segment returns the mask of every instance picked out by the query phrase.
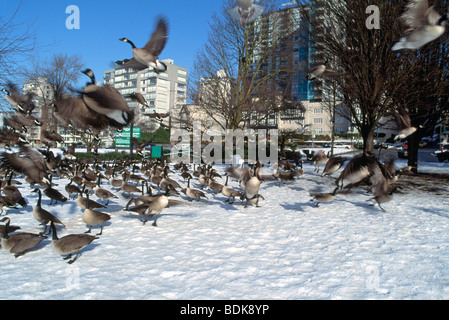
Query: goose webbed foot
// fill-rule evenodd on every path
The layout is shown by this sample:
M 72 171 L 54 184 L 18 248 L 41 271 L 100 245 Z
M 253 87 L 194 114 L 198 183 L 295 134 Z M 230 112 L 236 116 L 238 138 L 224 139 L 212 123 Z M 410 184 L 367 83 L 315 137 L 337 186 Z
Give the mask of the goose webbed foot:
M 67 260 L 71 258 L 72 256 L 72 254 L 69 254 L 69 255 L 63 258 L 63 260 Z
M 76 255 L 73 259 L 68 261 L 68 262 L 66 263 L 71 264 L 76 261 L 80 253 L 80 251 L 78 251 Z

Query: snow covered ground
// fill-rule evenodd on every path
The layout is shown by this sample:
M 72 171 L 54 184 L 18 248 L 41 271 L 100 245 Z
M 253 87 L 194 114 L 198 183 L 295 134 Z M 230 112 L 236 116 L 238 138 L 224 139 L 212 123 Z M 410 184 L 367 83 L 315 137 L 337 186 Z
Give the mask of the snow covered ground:
M 321 204 L 317 209 L 308 192 L 333 190 L 334 177 L 319 177 L 311 164 L 304 164 L 305 173 L 295 183 L 278 185 L 277 181 L 263 183 L 260 192 L 266 200 L 260 202 L 261 208 L 246 207 L 238 200 L 233 204 L 225 204 L 223 195 L 214 196 L 207 190 L 209 200 L 195 201 L 166 209 L 158 220 L 158 227 L 153 227 L 150 222 L 144 225 L 136 217 L 122 210 L 128 200 L 119 192 L 119 199 L 112 200 L 105 211 L 113 216 L 105 226 L 102 235 L 84 250 L 76 262 L 70 266 L 50 247 L 51 235 L 34 250 L 16 259 L 7 250 L 0 249 L 0 281 L 2 285 L 0 299 L 214 299 L 277 299 L 281 300 L 318 299 L 449 299 L 449 185 L 441 185 L 433 192 L 411 186 L 396 194 L 393 201 L 384 204 L 385 212 L 367 202 L 370 197 L 360 189 L 351 194 L 338 196 L 334 202 Z M 70 233 L 83 233 L 87 229 L 81 218 L 82 211 L 73 199 L 61 204 L 49 205 L 50 200 L 44 196 L 42 205 L 66 224 L 66 228 L 58 228 L 59 237 Z M 29 202 L 29 207 L 8 212 L 12 224 L 21 226 L 23 232 L 41 232 L 42 228 L 32 216 L 32 207 L 37 203 L 37 197 L 25 183 L 18 187 Z M 449 173 L 449 163 L 420 163 L 421 169 L 426 172 Z M 63 193 L 67 179 L 53 178 Z M 406 166 L 405 160 L 398 160 L 397 167 Z M 238 182 L 230 179 L 230 184 L 237 188 Z M 112 190 L 108 183 L 104 181 L 102 187 Z M 227 166 L 221 165 L 218 173 L 223 172 Z

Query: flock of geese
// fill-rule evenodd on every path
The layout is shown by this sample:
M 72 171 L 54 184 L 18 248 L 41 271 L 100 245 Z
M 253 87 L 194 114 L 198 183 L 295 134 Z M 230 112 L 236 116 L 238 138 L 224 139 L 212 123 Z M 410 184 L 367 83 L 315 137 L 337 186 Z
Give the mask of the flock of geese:
M 13 146 L 18 148 L 17 153 L 9 150 L 0 154 L 1 175 L 0 214 L 13 209 L 20 210 L 30 204 L 16 185 L 22 183 L 15 177 L 20 177 L 39 197 L 33 209 L 33 217 L 43 229 L 41 233 L 19 232 L 20 226 L 12 224 L 9 215 L 0 219 L 1 247 L 18 257 L 35 248 L 51 233 L 51 246 L 71 264 L 79 258 L 81 250 L 102 236 L 105 224 L 112 219 L 111 215 L 102 211 L 121 193 L 130 199 L 123 209 L 127 212 L 137 215 L 144 225 L 151 218 L 155 227 L 160 214 L 170 206 L 187 204 L 192 201 L 209 201 L 209 195 L 222 194 L 230 205 L 238 198 L 246 205 L 259 206 L 259 200 L 266 200 L 260 193 L 261 183 L 271 181 L 290 183 L 301 177 L 304 172 L 303 161 L 293 163 L 281 158 L 272 173 L 268 173 L 260 162 L 244 167 L 228 167 L 222 178 L 213 164 L 199 165 L 195 168 L 183 163 L 170 165 L 165 159 L 144 159 L 139 162 L 128 160 L 117 162 L 81 161 L 75 158 L 73 145 L 62 156 L 53 154 L 49 147 L 55 142 L 63 142 L 62 137 L 50 130 L 43 133 L 44 140 L 41 149 L 31 148 L 25 136 L 31 126 L 42 126 L 41 120 L 31 116 L 35 107 L 32 94 L 21 94 L 11 82 L 2 91 L 6 93 L 5 98 L 15 110 L 14 115 L 4 121 L 0 134 L 0 144 L 9 149 Z M 318 151 L 305 160 L 313 164 L 318 178 L 331 175 L 343 168 L 335 181 L 332 192 L 315 192 L 309 193 L 317 208 L 320 203 L 330 202 L 355 186 L 368 185 L 375 201 L 383 211 L 381 204 L 391 200 L 397 179 L 407 168 L 396 170 L 393 161 L 382 163 L 373 155 L 365 153 L 348 159 L 341 157 L 330 157 L 322 151 Z M 132 122 L 134 114 L 117 90 L 107 85 L 100 87 L 96 85 L 93 70 L 87 69 L 82 72 L 91 79 L 83 89 L 78 91 L 76 96 L 60 98 L 52 103 L 59 123 L 68 128 L 90 132 L 95 138 L 100 131 L 110 126 L 120 129 Z M 411 26 L 409 33 L 422 32 L 401 40 L 401 49 L 418 37 L 425 37 L 425 41 L 430 41 L 441 34 L 440 25 L 445 23 L 446 19 L 436 14 L 427 4 L 427 0 L 411 0 L 403 19 Z M 123 65 L 139 69 L 151 67 L 157 72 L 165 71 L 166 67 L 158 58 L 166 43 L 169 26 L 164 18 L 159 18 L 156 28 L 147 44 L 141 49 L 126 37 L 118 40 L 131 44 L 133 57 Z M 58 228 L 66 228 L 66 224 L 43 206 L 42 197 L 50 199 L 50 204 L 76 202 L 82 212 L 81 218 L 88 228 L 86 232 L 58 236 Z M 254 4 L 254 0 L 239 0 L 232 14 L 243 24 L 257 16 L 263 9 Z M 406 131 L 400 132 L 405 136 L 413 132 L 406 115 L 399 109 L 398 121 Z M 336 74 L 320 66 L 312 72 L 310 78 Z M 53 181 L 54 177 L 68 180 L 64 195 Z M 229 187 L 229 177 L 239 182 L 239 188 Z M 173 170 L 178 171 L 183 181 L 173 179 Z M 93 227 L 100 227 L 100 233 L 91 234 Z M 194 189 L 192 181 L 201 186 Z M 217 182 L 220 177 L 226 182 Z M 319 174 L 320 166 L 325 167 Z M 186 199 L 180 198 L 181 192 Z
M 223 174 L 219 174 L 214 164 L 192 165 L 183 163 L 171 164 L 169 160 L 159 159 L 126 160 L 112 162 L 93 160 L 77 160 L 72 157 L 55 157 L 52 151 L 19 146 L 20 152 L 3 152 L 0 156 L 2 172 L 0 204 L 1 213 L 14 209 L 19 211 L 31 204 L 22 195 L 17 185 L 24 181 L 30 185 L 30 193 L 37 193 L 37 200 L 32 213 L 37 225 L 43 226 L 41 233 L 19 232 L 20 226 L 12 225 L 10 216 L 6 216 L 0 221 L 5 224 L 0 226 L 2 248 L 19 257 L 37 246 L 52 232 L 51 245 L 57 253 L 69 259 L 68 263 L 73 263 L 80 256 L 80 251 L 102 235 L 105 224 L 113 218 L 110 213 L 103 212 L 110 203 L 121 197 L 129 199 L 123 208 L 124 212 L 137 216 L 143 224 L 152 219 L 152 225 L 156 227 L 158 218 L 165 209 L 177 205 L 186 205 L 195 201 L 209 202 L 211 196 L 222 195 L 226 203 L 232 204 L 239 199 L 242 205 L 259 207 L 259 200 L 266 200 L 260 193 L 261 184 L 270 181 L 281 184 L 294 182 L 304 174 L 303 161 L 291 162 L 281 158 L 272 173 L 258 162 L 249 166 L 228 166 Z M 380 205 L 391 200 L 395 189 L 394 184 L 403 170 L 396 170 L 393 161 L 380 163 L 374 155 L 361 154 L 348 159 L 339 156 L 331 157 L 320 150 L 308 157 L 305 161 L 315 166 L 316 179 L 336 173 L 340 168 L 344 168 L 335 180 L 335 184 L 332 192 L 310 192 L 311 201 L 316 201 L 315 208 L 321 203 L 331 202 L 340 194 L 346 194 L 353 186 L 368 185 L 373 195 L 372 199 L 384 210 Z M 76 233 L 58 237 L 58 228 L 67 228 L 68 224 L 60 220 L 48 208 L 57 203 L 64 205 L 75 202 L 82 213 L 81 218 L 87 229 L 85 233 Z M 67 182 L 64 186 L 64 191 L 54 183 L 54 177 Z M 230 187 L 229 182 L 231 177 L 239 187 Z M 50 199 L 50 203 L 44 208 L 42 198 Z M 57 162 L 50 170 L 48 164 L 56 158 Z M 100 228 L 99 234 L 91 234 L 92 228 Z M 275 196 L 276 188 L 266 191 Z M 39 181 L 36 177 L 43 177 Z M 320 166 L 324 166 L 321 172 Z

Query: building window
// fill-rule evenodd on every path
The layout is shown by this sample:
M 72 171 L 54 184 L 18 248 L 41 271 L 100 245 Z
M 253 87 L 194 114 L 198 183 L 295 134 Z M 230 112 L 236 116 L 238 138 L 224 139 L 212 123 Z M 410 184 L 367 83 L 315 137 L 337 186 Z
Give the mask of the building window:
M 322 124 L 323 123 L 323 119 L 321 118 L 314 118 L 314 124 Z
M 314 114 L 322 114 L 323 112 L 323 108 L 314 108 Z

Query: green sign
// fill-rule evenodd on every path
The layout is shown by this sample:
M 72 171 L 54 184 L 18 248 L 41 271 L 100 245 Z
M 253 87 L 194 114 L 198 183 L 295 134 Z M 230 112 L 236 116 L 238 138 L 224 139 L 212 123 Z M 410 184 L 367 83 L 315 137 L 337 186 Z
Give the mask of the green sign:
M 151 153 L 152 158 L 158 158 L 162 156 L 162 147 L 160 146 L 152 146 Z
M 130 135 L 131 131 L 130 127 L 125 127 L 122 132 L 120 132 L 116 131 L 115 138 L 115 143 L 116 147 L 130 147 Z M 141 136 L 141 128 L 139 127 L 133 127 L 133 138 L 140 138 Z

